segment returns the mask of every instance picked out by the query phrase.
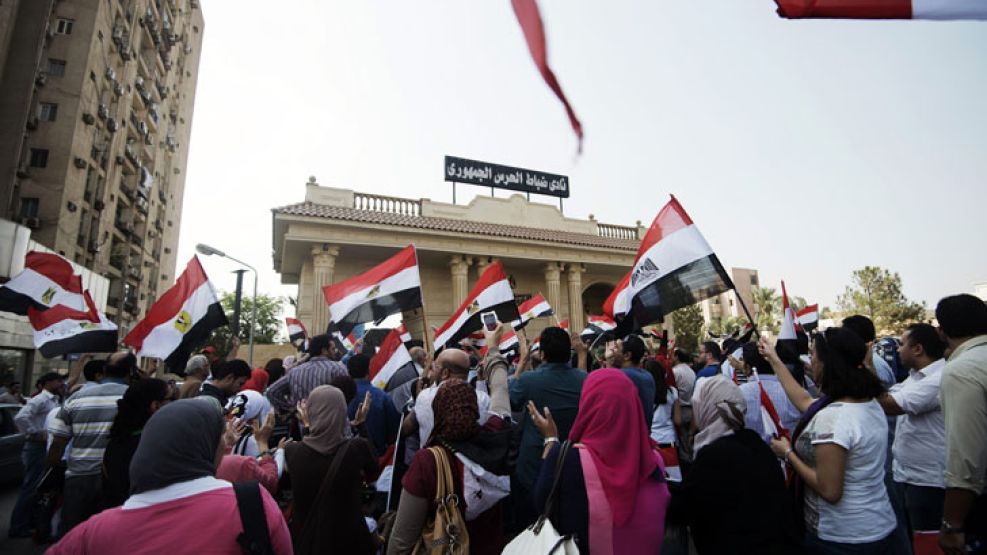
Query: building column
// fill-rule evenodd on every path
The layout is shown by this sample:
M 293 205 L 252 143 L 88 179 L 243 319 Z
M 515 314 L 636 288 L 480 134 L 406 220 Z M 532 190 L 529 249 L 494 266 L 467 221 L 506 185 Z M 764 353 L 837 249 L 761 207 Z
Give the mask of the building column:
M 477 257 L 475 263 L 477 271 L 477 280 L 481 276 L 487 268 L 492 262 L 490 257 L 483 256 L 481 257 Z
M 450 260 L 450 266 L 452 281 L 452 300 L 453 310 L 459 307 L 466 297 L 468 293 L 468 269 L 471 262 L 471 258 L 458 255 L 453 255 Z
M 545 292 L 546 300 L 552 308 L 556 315 L 560 315 L 560 276 L 562 267 L 559 263 L 551 262 L 544 266 L 546 288 Z
M 329 311 L 322 288 L 333 283 L 335 261 L 340 251 L 339 247 L 324 244 L 312 248 L 311 253 L 313 261 L 313 272 L 314 276 L 313 283 L 313 298 L 312 327 L 309 331 L 311 336 L 325 334 L 329 321 Z
M 569 327 L 570 331 L 581 332 L 584 327 L 584 319 L 582 297 L 582 290 L 581 275 L 585 270 L 582 264 L 576 263 L 568 264 L 567 276 L 569 303 Z

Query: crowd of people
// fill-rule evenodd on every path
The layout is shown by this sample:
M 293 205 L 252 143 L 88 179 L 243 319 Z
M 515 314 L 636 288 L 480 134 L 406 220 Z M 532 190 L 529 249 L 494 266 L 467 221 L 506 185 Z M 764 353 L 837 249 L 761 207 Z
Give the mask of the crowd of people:
M 519 332 L 517 353 L 498 352 L 505 324 L 484 330 L 484 349 L 466 341 L 431 355 L 421 347 L 410 348 L 412 363 L 379 388 L 370 381 L 373 346 L 360 341 L 347 352 L 327 334 L 311 338 L 305 353 L 254 368 L 231 353 L 223 359 L 211 348 L 189 359 L 183 376 L 149 376 L 130 352 L 77 361 L 69 375 L 45 374 L 15 420 L 28 439 L 23 452 L 25 475 L 9 533 L 53 542 L 51 553 L 478 553 L 530 553 L 535 545 L 567 546 L 584 554 L 784 553 L 851 554 L 969 553 L 987 551 L 987 304 L 973 296 L 958 295 L 942 299 L 935 308 L 938 327 L 914 322 L 901 335 L 894 366 L 877 353 L 875 325 L 864 316 L 850 316 L 839 325 L 777 346 L 762 338 L 703 342 L 695 355 L 663 339 L 635 334 L 589 343 L 559 327 L 544 328 L 535 347 Z

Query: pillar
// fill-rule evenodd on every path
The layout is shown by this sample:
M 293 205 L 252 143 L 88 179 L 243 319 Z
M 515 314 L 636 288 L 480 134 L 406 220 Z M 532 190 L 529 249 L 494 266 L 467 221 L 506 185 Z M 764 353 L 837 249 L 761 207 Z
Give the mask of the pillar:
M 325 334 L 329 321 L 329 311 L 322 288 L 333 283 L 335 261 L 339 253 L 339 247 L 324 244 L 312 248 L 311 253 L 313 261 L 313 272 L 314 276 L 313 283 L 313 307 L 311 327 L 308 332 L 311 336 Z
M 568 264 L 567 276 L 569 303 L 569 319 L 570 325 L 569 330 L 574 331 L 581 332 L 585 324 L 583 311 L 581 275 L 585 270 L 582 264 L 576 263 Z
M 471 259 L 460 255 L 453 255 L 450 260 L 450 267 L 452 282 L 452 311 L 459 307 L 466 297 L 468 293 L 468 271 Z
M 561 314 L 560 295 L 560 276 L 562 268 L 560 264 L 552 262 L 545 265 L 544 269 L 546 286 L 545 293 L 546 299 L 557 315 Z
M 483 256 L 477 258 L 475 263 L 477 271 L 477 280 L 492 262 L 490 257 Z

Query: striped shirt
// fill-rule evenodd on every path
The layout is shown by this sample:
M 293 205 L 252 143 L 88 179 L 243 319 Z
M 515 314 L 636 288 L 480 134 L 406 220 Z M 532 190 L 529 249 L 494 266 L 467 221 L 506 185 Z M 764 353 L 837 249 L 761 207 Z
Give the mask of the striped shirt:
M 306 399 L 311 391 L 318 386 L 327 385 L 337 376 L 348 376 L 347 368 L 343 363 L 331 360 L 325 357 L 315 357 L 293 368 L 284 376 L 278 380 L 268 388 L 266 395 L 277 412 L 282 413 L 289 413 L 293 412 L 298 401 Z
M 66 475 L 71 476 L 99 474 L 112 423 L 117 413 L 117 402 L 128 388 L 126 384 L 108 382 L 79 391 L 68 399 L 50 425 L 48 431 L 52 436 L 71 439 L 72 443 L 69 452 L 69 462 Z

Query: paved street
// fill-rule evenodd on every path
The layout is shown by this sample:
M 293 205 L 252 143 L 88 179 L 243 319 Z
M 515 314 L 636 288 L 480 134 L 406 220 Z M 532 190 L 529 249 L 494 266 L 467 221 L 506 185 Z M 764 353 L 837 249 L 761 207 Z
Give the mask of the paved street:
M 30 538 L 18 539 L 8 539 L 7 535 L 11 513 L 16 502 L 18 488 L 17 484 L 4 484 L 0 486 L 0 553 L 7 555 L 29 555 L 42 553 L 45 549 L 45 546 L 37 546 Z

